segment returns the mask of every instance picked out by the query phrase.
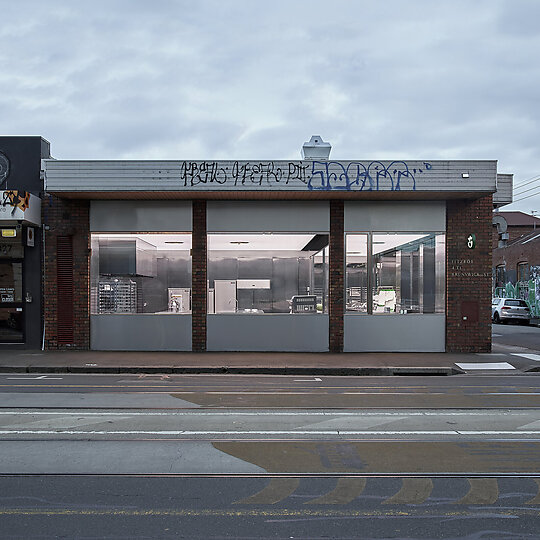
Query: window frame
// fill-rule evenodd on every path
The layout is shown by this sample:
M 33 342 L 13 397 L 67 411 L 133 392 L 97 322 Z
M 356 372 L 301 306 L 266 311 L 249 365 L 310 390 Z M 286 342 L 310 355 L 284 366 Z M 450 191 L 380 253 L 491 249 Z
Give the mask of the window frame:
M 517 263 L 516 268 L 516 281 L 520 283 L 524 283 L 529 281 L 529 266 L 528 261 L 521 261 Z M 521 268 L 525 268 L 525 279 L 522 280 L 520 274 L 520 269 L 523 269 Z

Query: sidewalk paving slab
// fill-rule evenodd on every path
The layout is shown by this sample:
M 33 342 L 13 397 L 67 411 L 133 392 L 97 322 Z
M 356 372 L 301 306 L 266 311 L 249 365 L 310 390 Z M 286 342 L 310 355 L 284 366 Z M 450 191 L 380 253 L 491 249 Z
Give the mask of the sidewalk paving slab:
M 0 372 L 11 373 L 123 373 L 204 374 L 332 375 L 340 376 L 385 375 L 449 375 L 465 373 L 455 363 L 480 362 L 491 362 L 490 355 L 446 353 L 299 353 L 283 352 L 212 352 L 196 353 L 192 352 L 92 351 L 18 351 L 0 350 Z

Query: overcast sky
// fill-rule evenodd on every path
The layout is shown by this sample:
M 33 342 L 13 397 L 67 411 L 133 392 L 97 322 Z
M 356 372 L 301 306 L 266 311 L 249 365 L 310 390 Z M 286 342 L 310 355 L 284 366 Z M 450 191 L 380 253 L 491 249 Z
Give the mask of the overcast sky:
M 332 144 L 332 159 L 497 159 L 499 173 L 514 173 L 515 200 L 539 193 L 505 208 L 525 211 L 540 210 L 540 0 L 396 0 L 304 1 L 216 0 L 92 0 L 0 0 L 0 133 L 7 135 L 41 135 L 50 141 L 54 158 L 66 159 L 299 159 L 302 144 L 316 133 Z

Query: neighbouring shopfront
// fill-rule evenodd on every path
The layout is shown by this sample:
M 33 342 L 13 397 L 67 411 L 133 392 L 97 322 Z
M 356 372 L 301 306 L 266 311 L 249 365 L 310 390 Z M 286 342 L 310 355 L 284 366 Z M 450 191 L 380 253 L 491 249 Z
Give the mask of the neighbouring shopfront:
M 491 346 L 490 318 L 492 209 L 511 200 L 511 175 L 498 175 L 495 161 L 332 161 L 305 153 L 303 161 L 94 161 L 44 160 L 46 198 L 45 347 L 107 350 L 248 351 L 315 351 L 319 352 L 396 351 L 489 351 Z M 60 278 L 63 268 L 69 268 L 67 279 Z M 68 310 L 61 300 L 71 299 Z M 57 288 L 47 287 L 56 280 Z
M 42 183 L 40 175 L 41 167 L 41 158 L 49 158 L 49 143 L 40 137 L 0 137 L 0 350 L 7 348 L 38 349 L 42 347 L 42 262 L 41 195 Z

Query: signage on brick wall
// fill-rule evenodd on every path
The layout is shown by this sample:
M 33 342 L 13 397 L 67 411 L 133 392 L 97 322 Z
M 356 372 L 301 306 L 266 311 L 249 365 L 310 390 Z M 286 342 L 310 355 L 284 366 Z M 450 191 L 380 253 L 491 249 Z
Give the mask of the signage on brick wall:
M 468 249 L 474 249 L 476 246 L 476 235 L 474 234 L 469 234 L 467 238 L 467 245 Z
M 450 259 L 449 262 L 449 274 L 453 277 L 491 277 L 492 275 L 491 271 L 487 272 L 480 272 L 472 270 L 474 263 L 474 259 Z

